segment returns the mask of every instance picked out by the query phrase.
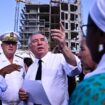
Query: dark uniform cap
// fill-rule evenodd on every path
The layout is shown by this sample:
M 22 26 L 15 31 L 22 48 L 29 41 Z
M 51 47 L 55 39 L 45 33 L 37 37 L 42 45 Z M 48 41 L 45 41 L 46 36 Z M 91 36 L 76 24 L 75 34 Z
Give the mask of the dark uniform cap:
M 14 41 L 12 42 L 17 42 L 19 38 L 17 34 L 13 32 L 9 32 L 11 33 L 6 33 L 0 36 L 0 40 L 3 42 Z

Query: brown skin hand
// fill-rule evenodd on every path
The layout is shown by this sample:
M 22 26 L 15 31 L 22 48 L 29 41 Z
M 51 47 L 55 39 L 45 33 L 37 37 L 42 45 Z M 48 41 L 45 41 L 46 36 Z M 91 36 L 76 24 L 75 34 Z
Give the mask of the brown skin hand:
M 11 64 L 7 66 L 6 66 L 0 70 L 0 76 L 1 74 L 4 78 L 5 76 L 5 75 L 10 73 L 14 71 L 20 71 L 19 68 L 20 70 L 21 66 L 16 64 Z

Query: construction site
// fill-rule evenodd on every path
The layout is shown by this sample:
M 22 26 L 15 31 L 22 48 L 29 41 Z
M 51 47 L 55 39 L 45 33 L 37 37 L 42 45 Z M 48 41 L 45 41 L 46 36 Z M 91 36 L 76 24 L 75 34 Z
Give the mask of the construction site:
M 70 47 L 73 53 L 78 53 L 80 45 L 81 31 L 80 27 L 81 23 L 81 5 L 80 0 L 75 0 L 75 2 L 70 2 L 73 0 L 51 0 L 47 3 L 35 2 L 35 3 L 30 0 L 31 1 L 25 1 L 24 2 L 24 6 L 21 10 L 20 17 L 20 25 L 18 26 L 17 20 L 18 18 L 16 16 L 15 25 L 16 23 L 15 30 L 16 31 L 18 31 L 20 35 L 21 38 L 20 43 L 21 41 L 21 45 L 20 49 L 25 50 L 29 49 L 28 48 L 28 37 L 33 34 L 40 31 L 41 32 L 45 35 L 46 35 L 49 41 L 50 45 L 50 50 L 54 52 L 58 52 L 56 51 L 58 50 L 56 42 L 52 41 L 51 36 L 51 29 L 56 28 L 60 28 L 59 22 L 60 23 L 62 23 L 65 29 L 66 37 L 66 42 L 68 46 L 69 47 Z M 24 1 L 22 1 L 20 0 L 17 0 L 17 4 L 19 3 Z M 16 9 L 20 8 L 18 6 L 18 4 Z M 16 28 L 19 27 L 18 29 Z

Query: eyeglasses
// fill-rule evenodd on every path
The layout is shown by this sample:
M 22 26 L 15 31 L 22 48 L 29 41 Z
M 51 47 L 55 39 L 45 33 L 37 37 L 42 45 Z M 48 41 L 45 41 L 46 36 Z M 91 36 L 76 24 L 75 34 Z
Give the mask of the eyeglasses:
M 13 44 L 11 45 L 16 45 L 17 43 L 18 42 L 10 41 L 4 41 L 2 42 L 8 45 Z
M 87 28 L 89 27 L 93 27 L 93 25 L 91 24 L 84 24 L 86 25 L 82 25 L 81 28 L 81 29 L 83 36 L 86 36 L 87 34 Z

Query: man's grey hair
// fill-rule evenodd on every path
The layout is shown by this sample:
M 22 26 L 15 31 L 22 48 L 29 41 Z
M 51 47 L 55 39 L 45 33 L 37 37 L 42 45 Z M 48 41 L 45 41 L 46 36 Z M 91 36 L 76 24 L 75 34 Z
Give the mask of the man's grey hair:
M 32 41 L 31 40 L 31 39 L 33 35 L 37 35 L 40 34 L 44 36 L 46 42 L 48 43 L 48 39 L 47 38 L 43 33 L 39 32 L 38 32 L 36 33 L 35 33 L 29 36 L 28 41 L 28 47 L 30 45 Z

